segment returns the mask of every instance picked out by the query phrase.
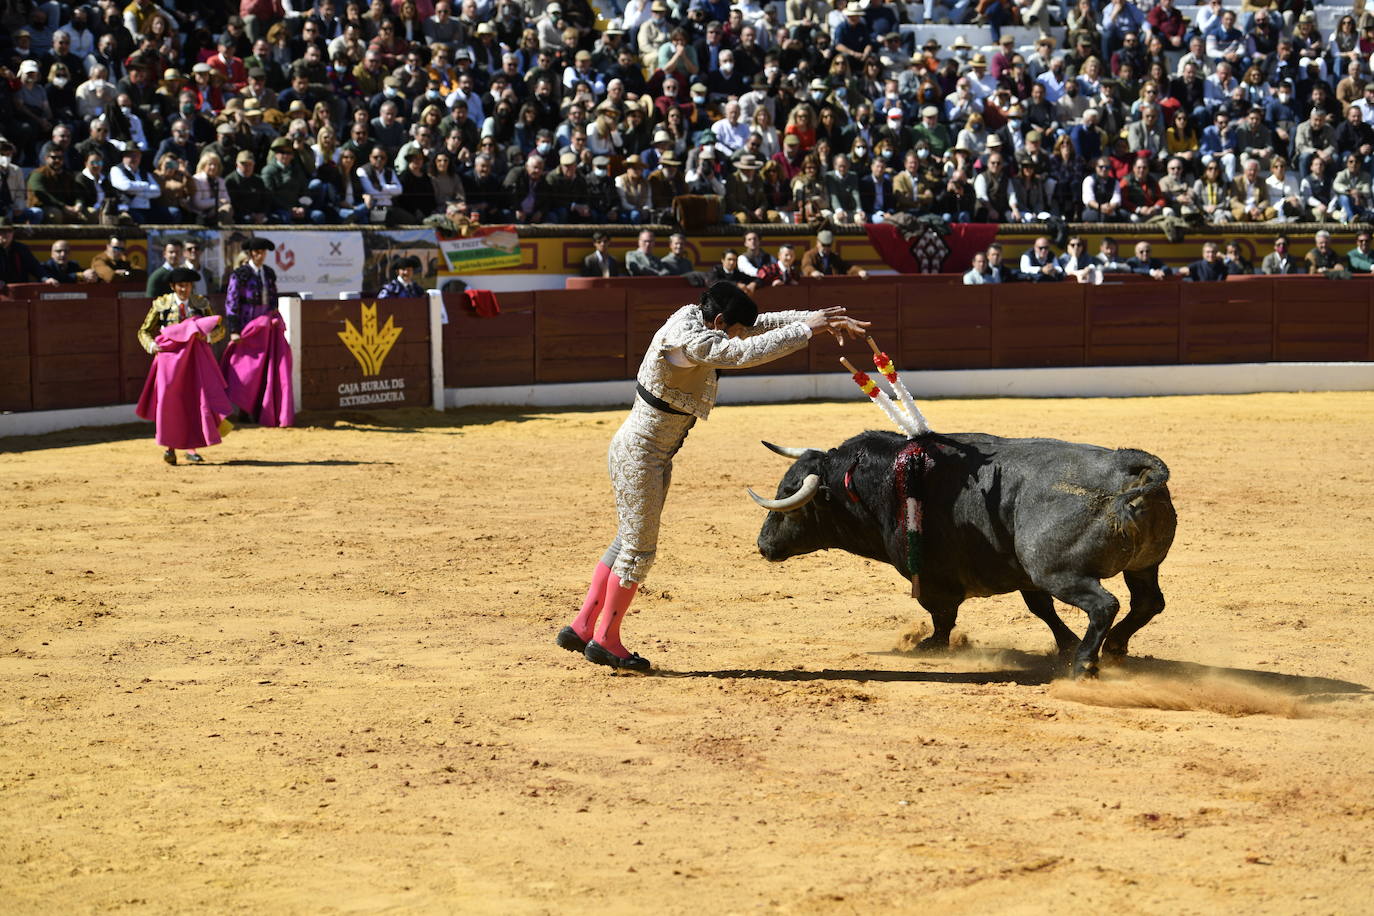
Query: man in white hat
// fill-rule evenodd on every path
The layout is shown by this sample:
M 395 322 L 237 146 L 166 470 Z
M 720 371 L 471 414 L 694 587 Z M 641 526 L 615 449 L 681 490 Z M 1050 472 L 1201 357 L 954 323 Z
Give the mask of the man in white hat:
M 853 63 L 859 63 L 875 50 L 874 38 L 865 19 L 863 7 L 857 0 L 849 0 L 844 10 L 844 22 L 835 29 L 833 35 L 836 52 L 851 58 Z
M 883 139 L 887 139 L 891 142 L 893 150 L 898 153 L 911 147 L 915 141 L 910 130 L 905 125 L 905 113 L 901 107 L 894 106 L 887 110 L 884 125 L 878 129 L 874 138 L 875 143 Z
M 758 174 L 763 163 L 752 154 L 745 154 L 735 161 L 734 171 L 727 180 L 724 204 L 725 212 L 741 223 L 774 222 L 779 220 L 778 212 L 769 209 L 767 192 Z
M 578 84 L 586 84 L 592 91 L 594 98 L 599 99 L 606 94 L 606 77 L 594 68 L 592 53 L 583 49 L 577 51 L 572 64 L 564 69 L 562 84 L 569 94 L 574 93 Z
M 988 62 L 986 56 L 981 52 L 977 52 L 970 61 L 968 72 L 963 75 L 969 81 L 972 94 L 981 100 L 986 100 L 997 87 L 997 81 L 993 79 L 988 69 Z
M 640 154 L 646 169 L 646 173 L 651 173 L 658 168 L 661 157 L 671 151 L 674 145 L 672 137 L 666 130 L 658 129 L 653 133 L 652 146 Z
M 551 1 L 545 8 L 544 14 L 536 19 L 534 25 L 539 41 L 539 48 L 555 52 L 561 48 L 561 37 L 562 29 L 565 24 L 561 3 Z

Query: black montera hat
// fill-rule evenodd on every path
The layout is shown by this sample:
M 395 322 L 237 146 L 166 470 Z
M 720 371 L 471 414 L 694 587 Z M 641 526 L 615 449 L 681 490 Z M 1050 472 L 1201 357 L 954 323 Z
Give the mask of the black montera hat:
M 413 256 L 398 259 L 394 269 L 399 270 L 407 268 L 414 269 L 419 269 L 421 265 L 419 259 Z
M 243 251 L 266 250 L 275 250 L 275 245 L 268 239 L 261 237 L 254 237 L 247 240 L 242 247 Z
M 194 269 L 183 267 L 178 267 L 170 271 L 168 277 L 168 282 L 172 284 L 185 283 L 196 283 L 201 279 L 201 275 Z

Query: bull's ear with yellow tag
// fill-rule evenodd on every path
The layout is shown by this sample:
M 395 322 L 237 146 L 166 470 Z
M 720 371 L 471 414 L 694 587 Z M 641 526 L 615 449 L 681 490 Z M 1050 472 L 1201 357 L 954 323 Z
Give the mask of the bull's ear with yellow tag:
M 227 418 L 222 418 L 219 423 L 218 428 L 219 434 L 222 438 L 226 436 L 236 428 L 232 422 Z

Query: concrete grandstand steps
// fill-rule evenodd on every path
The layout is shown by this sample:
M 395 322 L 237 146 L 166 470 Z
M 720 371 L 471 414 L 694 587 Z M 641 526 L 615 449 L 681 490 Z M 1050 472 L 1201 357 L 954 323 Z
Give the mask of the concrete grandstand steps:
M 1332 31 L 1343 16 L 1351 13 L 1352 7 L 1344 3 L 1337 4 L 1318 4 L 1314 9 L 1317 19 L 1317 26 L 1324 38 Z M 1184 17 L 1191 22 L 1196 20 L 1198 13 L 1207 7 L 1203 5 L 1178 5 L 1177 8 Z M 1238 14 L 1238 25 L 1244 22 L 1246 14 L 1241 13 L 1238 6 L 1228 4 L 1225 8 L 1234 9 Z
M 961 35 L 976 50 L 987 52 L 996 50 L 997 44 L 993 41 L 989 27 L 971 25 L 918 25 L 906 24 L 899 27 L 903 34 L 914 34 L 916 48 L 933 38 L 942 44 L 941 56 L 947 55 L 952 43 Z M 1012 35 L 1019 50 L 1023 53 L 1031 53 L 1040 34 L 1036 27 L 1006 27 L 1001 33 Z M 1051 30 L 1058 44 L 1062 45 L 1062 27 Z

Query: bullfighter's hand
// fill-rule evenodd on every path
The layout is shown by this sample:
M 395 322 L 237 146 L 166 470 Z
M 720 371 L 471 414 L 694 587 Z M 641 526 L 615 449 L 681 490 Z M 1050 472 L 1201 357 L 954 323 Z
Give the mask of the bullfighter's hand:
M 848 334 L 849 338 L 856 340 L 866 336 L 866 330 L 872 323 L 846 316 L 837 316 L 827 319 L 827 329 L 836 339 L 840 346 L 844 346 L 844 335 Z

